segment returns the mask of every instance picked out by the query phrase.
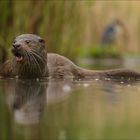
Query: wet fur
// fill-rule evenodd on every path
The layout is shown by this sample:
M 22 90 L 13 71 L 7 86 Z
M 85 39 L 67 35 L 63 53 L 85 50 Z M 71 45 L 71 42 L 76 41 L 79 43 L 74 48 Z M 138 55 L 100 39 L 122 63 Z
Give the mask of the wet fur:
M 47 76 L 54 78 L 69 78 L 80 79 L 85 78 L 96 79 L 94 78 L 102 79 L 106 78 L 129 79 L 140 79 L 140 73 L 129 70 L 122 70 L 118 69 L 103 71 L 86 70 L 77 66 L 71 61 L 65 57 L 57 54 L 49 53 L 47 55 L 45 48 L 45 42 L 42 42 L 42 38 L 38 36 L 30 34 L 24 34 L 22 35 L 21 35 L 16 38 L 14 43 L 18 43 L 22 45 L 22 50 L 21 48 L 20 53 L 24 56 L 24 60 L 21 62 L 17 62 L 15 58 L 15 57 L 5 62 L 0 68 L 0 75 L 3 77 L 14 77 L 18 76 L 20 78 L 36 78 L 49 77 Z M 27 40 L 30 40 L 30 43 L 27 42 Z

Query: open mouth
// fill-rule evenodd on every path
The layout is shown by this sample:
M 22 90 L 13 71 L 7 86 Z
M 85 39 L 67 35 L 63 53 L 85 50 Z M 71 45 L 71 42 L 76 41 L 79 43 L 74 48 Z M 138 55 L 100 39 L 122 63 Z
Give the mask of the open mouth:
M 23 57 L 18 53 L 16 53 L 15 56 L 16 60 L 19 62 L 23 60 Z
M 21 61 L 23 60 L 23 57 L 21 53 L 14 49 L 12 49 L 12 53 L 13 53 L 16 59 L 16 61 L 20 62 Z

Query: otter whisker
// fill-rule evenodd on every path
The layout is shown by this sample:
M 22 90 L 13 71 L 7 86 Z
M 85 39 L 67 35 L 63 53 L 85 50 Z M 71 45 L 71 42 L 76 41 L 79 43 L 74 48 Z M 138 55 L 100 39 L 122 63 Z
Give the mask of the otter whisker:
M 34 59 L 32 61 L 32 58 L 30 54 L 26 51 L 26 54 L 28 58 L 27 60 L 28 60 L 27 64 L 30 66 L 32 63 L 35 64 Z M 31 73 L 32 71 L 32 67 L 28 67 L 31 69 L 29 69 Z
M 42 56 L 39 54 L 33 51 L 29 51 L 34 54 L 38 57 L 38 58 L 42 60 Z
M 46 57 L 45 57 L 39 52 L 36 50 L 32 49 L 28 52 L 31 53 L 37 57 L 39 59 L 46 64 Z
M 35 60 L 34 61 L 38 67 L 41 74 L 42 72 L 40 66 L 36 59 L 32 53 L 30 53 L 31 57 Z
M 34 59 L 28 51 L 26 51 L 26 55 L 28 59 L 27 58 L 27 63 L 29 66 L 33 64 L 33 65 L 37 64 L 34 62 Z
M 41 53 L 34 49 L 31 49 L 31 52 L 33 52 L 41 57 L 43 57 L 43 55 Z
M 43 58 L 34 52 L 31 51 L 29 52 L 36 56 L 39 60 L 41 60 L 42 63 L 46 64 L 46 60 L 45 59 L 41 59 Z

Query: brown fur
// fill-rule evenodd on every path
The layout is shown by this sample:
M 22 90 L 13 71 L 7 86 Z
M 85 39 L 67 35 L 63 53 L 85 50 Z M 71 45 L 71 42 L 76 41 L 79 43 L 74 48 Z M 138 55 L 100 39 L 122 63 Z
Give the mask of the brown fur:
M 17 76 L 20 78 L 40 78 L 50 76 L 48 77 L 59 78 L 73 78 L 77 79 L 88 78 L 92 79 L 99 78 L 97 79 L 111 78 L 124 79 L 122 78 L 131 79 L 140 79 L 140 73 L 128 70 L 118 70 L 118 69 L 103 71 L 99 71 L 87 70 L 79 67 L 75 65 L 75 64 L 65 57 L 57 54 L 50 53 L 46 54 L 44 41 L 42 41 L 43 39 L 38 36 L 30 34 L 24 34 L 19 36 L 15 39 L 15 40 L 14 44 L 18 44 L 20 45 L 20 49 L 14 48 L 13 54 L 15 55 L 13 58 L 7 61 L 1 66 L 0 71 L 0 75 L 4 77 L 13 77 Z M 22 56 L 23 56 L 23 60 L 21 62 L 17 62 L 16 60 L 17 52 Z M 26 41 L 29 39 L 30 43 Z M 29 58 L 30 53 L 32 53 L 32 54 Z

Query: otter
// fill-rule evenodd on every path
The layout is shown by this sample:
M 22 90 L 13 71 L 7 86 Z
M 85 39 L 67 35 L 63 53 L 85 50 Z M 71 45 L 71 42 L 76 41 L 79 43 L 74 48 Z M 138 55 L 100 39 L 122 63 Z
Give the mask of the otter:
M 12 49 L 11 49 L 13 54 L 13 58 L 8 60 L 3 64 L 1 65 L 0 70 L 0 76 L 3 77 L 10 77 L 14 78 L 15 77 L 28 79 L 35 78 L 51 77 L 54 78 L 68 78 L 66 77 L 77 79 L 89 78 L 92 79 L 116 78 L 123 79 L 121 78 L 131 79 L 129 78 L 136 79 L 140 79 L 140 73 L 135 71 L 119 69 L 100 71 L 88 70 L 80 67 L 76 65 L 71 61 L 67 58 L 58 54 L 52 53 L 47 53 L 46 50 L 45 40 L 39 36 L 38 35 L 30 34 L 23 34 L 16 37 L 13 43 Z

